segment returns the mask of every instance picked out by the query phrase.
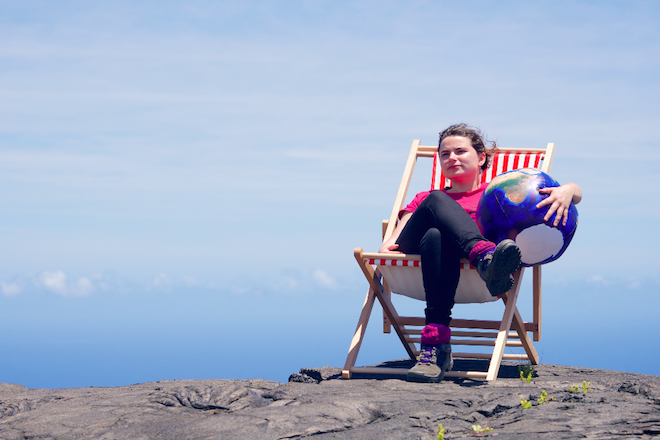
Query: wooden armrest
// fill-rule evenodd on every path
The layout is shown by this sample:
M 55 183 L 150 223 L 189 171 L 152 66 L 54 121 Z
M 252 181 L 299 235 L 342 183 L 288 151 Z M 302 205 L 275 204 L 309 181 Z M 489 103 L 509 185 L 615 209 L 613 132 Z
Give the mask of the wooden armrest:
M 398 260 L 421 261 L 421 256 L 417 254 L 388 253 L 372 253 L 362 252 L 361 256 L 365 259 L 375 259 Z M 465 259 L 461 259 L 461 263 L 469 264 L 469 260 Z
M 367 259 L 377 259 L 396 260 L 400 260 L 421 261 L 421 256 L 416 254 L 389 253 L 372 253 L 362 252 L 362 258 Z

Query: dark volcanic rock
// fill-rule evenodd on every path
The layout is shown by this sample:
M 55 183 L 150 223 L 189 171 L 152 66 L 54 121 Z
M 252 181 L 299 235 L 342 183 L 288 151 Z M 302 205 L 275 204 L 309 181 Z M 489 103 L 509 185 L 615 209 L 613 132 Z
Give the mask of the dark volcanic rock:
M 660 435 L 660 377 L 582 368 L 542 365 L 537 367 L 531 383 L 520 381 L 516 366 L 504 365 L 499 380 L 492 383 L 467 380 L 447 380 L 438 384 L 408 383 L 400 379 L 357 378 L 349 381 L 340 379 L 340 370 L 332 368 L 304 369 L 292 375 L 289 384 L 260 380 L 175 380 L 113 388 L 58 389 L 27 389 L 19 385 L 0 384 L 0 439 L 6 439 L 242 439 L 289 439 L 313 437 L 317 439 L 436 439 L 440 422 L 446 431 L 445 439 L 499 436 L 506 439 L 643 438 Z M 473 431 L 473 424 L 493 430 L 478 434 Z M 521 406 L 522 398 L 533 405 L 526 409 Z M 540 398 L 545 390 L 547 402 Z

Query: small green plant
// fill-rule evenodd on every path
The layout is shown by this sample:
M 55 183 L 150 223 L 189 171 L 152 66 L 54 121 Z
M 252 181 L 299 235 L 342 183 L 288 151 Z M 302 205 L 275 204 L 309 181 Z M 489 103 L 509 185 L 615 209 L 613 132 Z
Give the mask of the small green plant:
M 493 431 L 493 428 L 485 427 L 483 427 L 479 425 L 472 425 L 472 429 L 474 433 L 479 434 L 485 433 L 488 432 Z
M 438 431 L 437 440 L 444 440 L 444 436 L 445 432 L 446 432 L 441 423 L 438 426 Z
M 530 364 L 531 365 L 518 366 L 518 368 L 520 376 L 520 380 L 524 382 L 530 383 L 531 382 L 534 370 L 534 367 Z
M 531 408 L 532 404 L 531 402 L 524 398 L 521 398 L 521 406 L 525 409 Z
M 539 405 L 541 405 L 546 402 L 547 402 L 548 398 L 547 397 L 547 393 L 544 389 L 541 393 L 540 398 L 539 396 L 538 401 Z
M 584 394 L 587 394 L 590 388 L 591 384 L 591 382 L 587 382 L 584 380 L 583 379 L 582 390 Z M 580 386 L 578 385 L 574 386 L 572 386 L 568 389 L 572 392 L 579 392 L 580 390 Z

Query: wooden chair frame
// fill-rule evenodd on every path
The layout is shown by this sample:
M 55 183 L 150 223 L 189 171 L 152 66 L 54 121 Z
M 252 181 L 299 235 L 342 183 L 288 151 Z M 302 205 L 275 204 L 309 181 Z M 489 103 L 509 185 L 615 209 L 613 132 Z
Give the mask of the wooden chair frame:
M 501 320 L 484 320 L 452 319 L 450 326 L 452 330 L 451 346 L 493 346 L 493 353 L 453 353 L 455 358 L 480 359 L 490 359 L 488 371 L 447 371 L 445 377 L 462 377 L 492 381 L 496 379 L 503 359 L 508 360 L 528 361 L 535 365 L 540 361 L 532 341 L 541 341 L 541 266 L 531 267 L 533 274 L 533 321 L 524 322 L 518 310 L 517 303 L 525 268 L 521 268 L 514 273 L 514 284 L 512 289 L 500 297 L 506 306 Z M 393 327 L 410 358 L 415 360 L 419 352 L 415 344 L 420 342 L 421 329 L 425 324 L 424 317 L 400 317 L 391 301 L 391 292 L 377 265 L 371 262 L 382 259 L 394 260 L 421 261 L 420 255 L 367 253 L 361 248 L 355 248 L 354 255 L 369 284 L 368 290 L 342 373 L 343 379 L 350 379 L 354 373 L 405 375 L 408 370 L 401 368 L 367 367 L 356 367 L 355 365 L 376 298 L 382 306 L 384 318 L 384 332 L 389 333 Z M 383 221 L 383 241 L 394 232 L 399 212 L 403 207 L 418 158 L 433 158 L 437 150 L 436 146 L 422 146 L 420 140 L 414 140 L 389 220 Z M 556 145 L 549 143 L 545 149 L 499 149 L 499 153 L 540 153 L 543 161 L 541 171 L 549 173 Z M 523 347 L 526 353 L 518 355 L 503 353 L 506 347 Z

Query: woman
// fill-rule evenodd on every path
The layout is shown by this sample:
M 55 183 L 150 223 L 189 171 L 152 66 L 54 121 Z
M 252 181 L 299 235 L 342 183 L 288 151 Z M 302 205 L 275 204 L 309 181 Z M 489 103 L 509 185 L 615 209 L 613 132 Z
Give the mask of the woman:
M 399 222 L 391 237 L 382 244 L 379 252 L 401 252 L 421 255 L 423 280 L 426 296 L 426 324 L 421 334 L 421 348 L 417 363 L 407 374 L 408 381 L 437 382 L 443 379 L 445 371 L 452 365 L 449 324 L 460 272 L 460 259 L 467 258 L 477 270 L 493 296 L 498 296 L 510 290 L 513 284 L 512 274 L 520 265 L 520 251 L 514 241 L 508 239 L 496 244 L 486 240 L 481 233 L 476 223 L 476 209 L 480 198 L 487 184 L 481 184 L 481 172 L 490 167 L 491 157 L 496 145 L 491 141 L 491 148 L 486 147 L 484 137 L 478 129 L 462 124 L 457 124 L 449 127 L 441 133 L 438 147 L 440 164 L 443 174 L 452 181 L 452 186 L 439 191 L 420 192 L 399 214 Z M 577 204 L 582 198 L 581 189 L 573 182 L 558 187 L 546 188 L 539 191 L 550 195 L 536 207 L 551 205 L 545 218 L 546 222 L 556 212 L 555 227 L 562 221 L 566 223 L 571 202 Z

